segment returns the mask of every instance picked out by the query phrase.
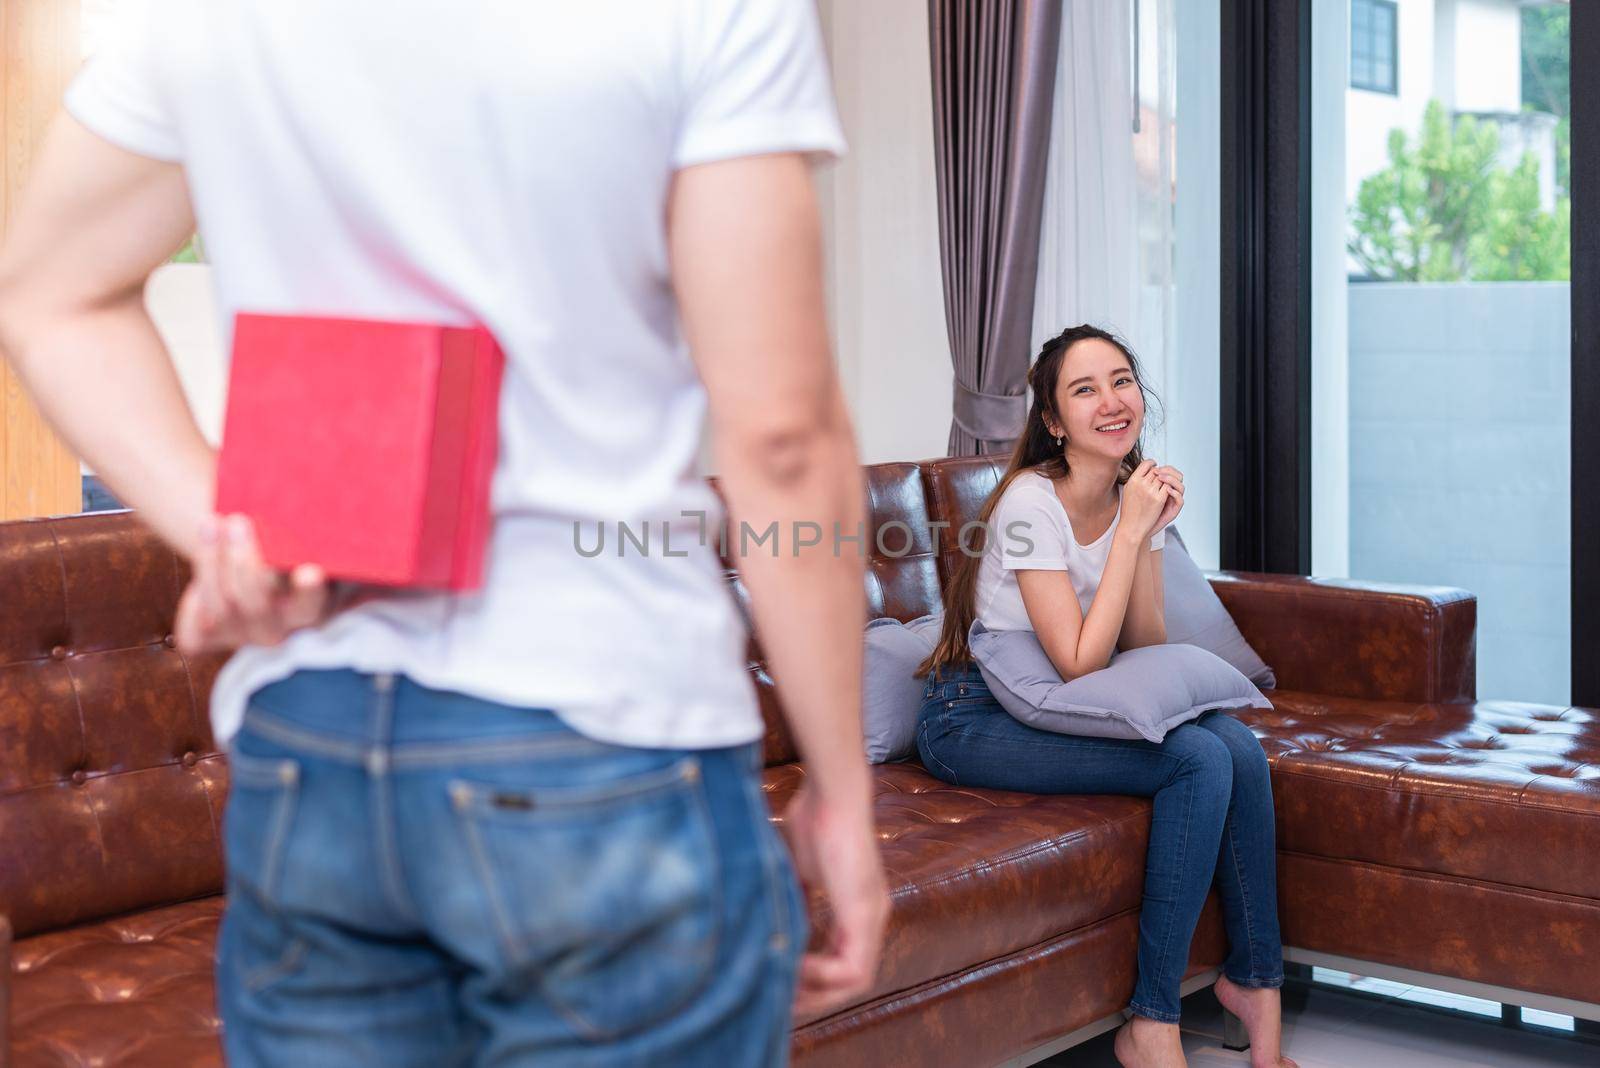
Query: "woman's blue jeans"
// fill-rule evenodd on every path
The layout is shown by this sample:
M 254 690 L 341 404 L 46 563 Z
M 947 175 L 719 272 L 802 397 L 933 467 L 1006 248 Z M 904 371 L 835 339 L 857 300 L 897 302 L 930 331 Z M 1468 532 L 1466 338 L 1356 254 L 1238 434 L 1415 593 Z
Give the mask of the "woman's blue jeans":
M 1274 818 L 1267 760 L 1253 732 L 1232 717 L 1214 711 L 1169 731 L 1162 743 L 1072 736 L 1037 730 L 1013 718 L 997 703 L 974 664 L 946 668 L 926 685 L 917 732 L 922 763 L 935 776 L 957 785 L 1050 794 L 1121 794 L 1154 798 L 1140 923 L 1138 979 L 1129 1008 L 1138 1015 L 1173 1024 L 1180 1019 L 1180 988 L 1198 918 L 1213 880 L 1219 891 L 1230 949 L 1222 970 L 1229 979 L 1243 987 L 1278 987 L 1283 983 L 1282 951 L 1276 905 Z
M 256 692 L 230 754 L 231 789 L 224 826 L 228 898 L 218 946 L 218 998 L 228 1062 L 236 1068 L 261 1066 L 640 1065 L 781 1065 L 786 1061 L 796 968 L 807 938 L 804 907 L 785 847 L 770 822 L 760 787 L 760 747 L 654 751 L 606 745 L 575 733 L 548 710 L 511 707 L 418 686 L 404 677 L 306 670 Z

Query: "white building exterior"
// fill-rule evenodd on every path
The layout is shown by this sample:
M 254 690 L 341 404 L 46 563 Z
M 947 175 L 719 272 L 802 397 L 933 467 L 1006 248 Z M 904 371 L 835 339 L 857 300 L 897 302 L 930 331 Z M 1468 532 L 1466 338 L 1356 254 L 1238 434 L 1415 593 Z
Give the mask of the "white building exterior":
M 1386 166 L 1388 133 L 1398 127 L 1414 140 L 1429 100 L 1436 99 L 1453 115 L 1471 114 L 1501 127 L 1501 165 L 1514 167 L 1525 152 L 1532 151 L 1539 162 L 1543 207 L 1552 210 L 1555 198 L 1554 119 L 1546 114 L 1522 112 L 1521 77 L 1521 10 L 1525 0 L 1393 0 L 1396 26 L 1395 43 L 1396 91 L 1391 93 L 1349 86 L 1346 91 L 1346 199 L 1353 204 L 1361 181 Z M 1351 7 L 1365 0 L 1346 0 Z

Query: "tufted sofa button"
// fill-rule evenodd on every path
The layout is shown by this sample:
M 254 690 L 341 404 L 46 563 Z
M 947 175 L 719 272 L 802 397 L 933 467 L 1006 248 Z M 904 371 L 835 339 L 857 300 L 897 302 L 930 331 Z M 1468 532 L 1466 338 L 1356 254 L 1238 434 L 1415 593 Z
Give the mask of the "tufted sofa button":
M 181 761 L 185 767 L 194 767 L 198 761 L 198 757 L 196 753 L 192 751 L 187 751 L 182 754 Z
M 169 634 L 163 638 L 163 643 L 168 649 L 176 649 L 176 642 L 175 635 Z
M 79 769 L 73 772 L 70 777 L 71 782 L 76 786 L 81 786 L 86 783 L 88 776 L 85 770 Z
M 58 661 L 66 659 L 68 655 L 68 648 L 62 645 L 55 645 L 50 651 L 50 658 Z

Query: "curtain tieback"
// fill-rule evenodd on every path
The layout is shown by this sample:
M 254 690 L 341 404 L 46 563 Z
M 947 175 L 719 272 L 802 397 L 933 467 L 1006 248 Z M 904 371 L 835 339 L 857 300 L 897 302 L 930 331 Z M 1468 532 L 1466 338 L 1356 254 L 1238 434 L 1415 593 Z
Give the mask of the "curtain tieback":
M 1021 433 L 1027 414 L 1027 394 L 994 394 L 979 392 L 956 380 L 954 384 L 953 417 L 958 427 L 979 441 L 1013 441 Z

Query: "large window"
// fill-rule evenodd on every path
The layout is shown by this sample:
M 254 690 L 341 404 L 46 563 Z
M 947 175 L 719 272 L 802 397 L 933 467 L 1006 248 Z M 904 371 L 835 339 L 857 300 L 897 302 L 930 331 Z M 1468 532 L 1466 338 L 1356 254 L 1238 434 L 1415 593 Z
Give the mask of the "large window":
M 1350 84 L 1352 88 L 1393 94 L 1397 93 L 1397 4 L 1391 0 L 1350 0 Z
M 1401 0 L 1401 54 L 1360 70 L 1356 59 L 1392 38 L 1396 4 L 1352 0 L 1315 0 L 1313 30 L 1312 229 L 1312 527 L 1313 571 L 1330 576 L 1463 587 L 1478 596 L 1478 688 L 1481 696 L 1566 704 L 1570 694 L 1571 484 L 1571 208 L 1567 5 Z M 1393 96 L 1355 91 L 1400 63 L 1418 74 Z M 1350 78 L 1341 78 L 1337 59 L 1351 56 Z M 1335 38 L 1346 25 L 1353 36 L 1348 46 Z

